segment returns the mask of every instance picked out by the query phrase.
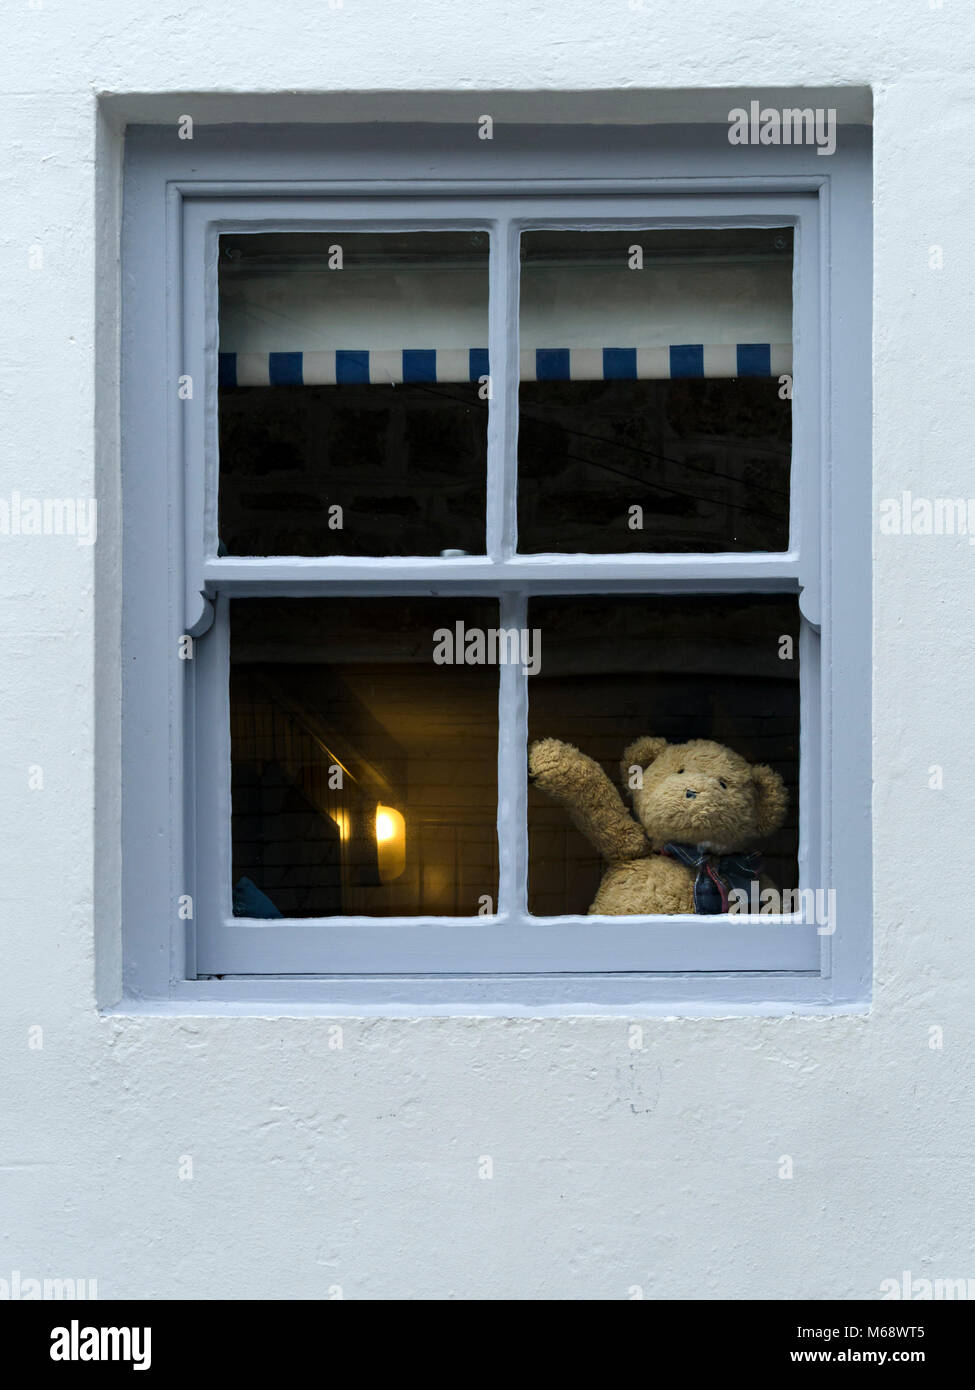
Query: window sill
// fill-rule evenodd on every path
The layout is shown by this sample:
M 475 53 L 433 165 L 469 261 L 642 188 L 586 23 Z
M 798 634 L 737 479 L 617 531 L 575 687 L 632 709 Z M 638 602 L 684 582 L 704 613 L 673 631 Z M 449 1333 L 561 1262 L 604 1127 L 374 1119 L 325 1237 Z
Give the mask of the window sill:
M 735 974 L 582 976 L 575 975 L 464 977 L 286 977 L 275 979 L 234 976 L 175 982 L 168 998 L 155 999 L 126 995 L 116 1004 L 100 1011 L 110 1017 L 350 1017 L 403 1019 L 432 1018 L 528 1018 L 725 1019 L 755 1017 L 830 1017 L 840 1015 L 866 1016 L 872 1007 L 869 998 L 842 999 L 831 996 L 830 982 L 813 973 L 756 972 Z

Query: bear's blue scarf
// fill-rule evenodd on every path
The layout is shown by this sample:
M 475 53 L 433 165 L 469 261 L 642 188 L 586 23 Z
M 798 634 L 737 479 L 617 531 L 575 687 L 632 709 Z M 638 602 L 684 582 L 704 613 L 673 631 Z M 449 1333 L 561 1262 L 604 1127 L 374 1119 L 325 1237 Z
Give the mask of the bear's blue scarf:
M 736 888 L 750 894 L 751 884 L 757 879 L 762 856 L 755 852 L 718 857 L 693 845 L 669 841 L 661 851 L 663 855 L 674 858 L 697 871 L 694 884 L 694 907 L 696 913 L 712 915 L 729 912 L 729 893 Z

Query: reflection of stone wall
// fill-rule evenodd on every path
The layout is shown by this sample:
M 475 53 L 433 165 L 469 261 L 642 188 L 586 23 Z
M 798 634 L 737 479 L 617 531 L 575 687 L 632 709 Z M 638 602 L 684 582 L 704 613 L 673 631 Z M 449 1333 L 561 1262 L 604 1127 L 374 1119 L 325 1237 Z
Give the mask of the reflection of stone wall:
M 220 537 L 229 554 L 385 555 L 437 554 L 450 547 L 483 554 L 485 543 L 486 433 L 487 403 L 478 399 L 476 384 L 237 388 L 220 390 Z M 329 507 L 343 507 L 343 529 L 329 529 Z
M 519 459 L 519 544 L 525 552 L 748 551 L 787 548 L 792 405 L 779 399 L 777 380 L 739 378 L 731 380 L 528 382 L 520 388 Z M 487 406 L 471 383 L 321 387 L 224 388 L 220 395 L 220 536 L 230 554 L 436 555 L 448 547 L 484 553 Z M 643 530 L 628 529 L 629 507 L 644 507 Z M 329 506 L 343 507 L 343 530 L 329 530 Z
M 702 380 L 525 383 L 520 389 L 519 442 L 519 548 L 528 552 L 746 551 L 787 549 L 792 404 L 779 399 L 777 380 L 740 378 L 731 380 Z M 628 528 L 629 508 L 635 504 L 644 507 L 643 530 Z

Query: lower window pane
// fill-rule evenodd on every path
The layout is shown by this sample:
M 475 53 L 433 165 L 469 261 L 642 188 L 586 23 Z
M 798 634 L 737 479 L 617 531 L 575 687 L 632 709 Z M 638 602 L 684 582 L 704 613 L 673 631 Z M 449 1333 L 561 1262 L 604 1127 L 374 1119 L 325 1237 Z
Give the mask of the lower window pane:
M 529 626 L 541 632 L 541 671 L 529 681 L 529 740 L 553 738 L 572 744 L 599 763 L 630 807 L 628 792 L 621 785 L 620 761 L 625 748 L 642 736 L 665 738 L 670 744 L 705 738 L 726 745 L 751 763 L 768 765 L 782 776 L 789 796 L 785 824 L 761 842 L 765 871 L 781 890 L 798 887 L 799 613 L 794 596 L 721 596 L 707 597 L 576 597 L 535 599 L 529 606 Z M 536 786 L 529 787 L 529 910 L 536 915 L 585 914 L 594 900 L 605 867 L 590 843 L 575 827 L 568 812 Z
M 498 628 L 498 606 L 492 601 L 425 598 L 237 600 L 231 604 L 231 722 L 234 915 L 256 917 L 321 917 L 335 915 L 472 915 L 497 901 L 497 804 L 498 675 L 496 666 L 441 663 L 446 647 L 437 634 L 463 623 L 466 632 Z

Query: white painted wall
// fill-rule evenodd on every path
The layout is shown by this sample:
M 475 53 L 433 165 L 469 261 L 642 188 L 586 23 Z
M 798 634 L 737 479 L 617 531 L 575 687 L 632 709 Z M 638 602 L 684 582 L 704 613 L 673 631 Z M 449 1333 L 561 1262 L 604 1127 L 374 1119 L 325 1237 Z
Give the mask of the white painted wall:
M 973 11 L 955 0 L 830 0 L 818 5 L 567 0 L 426 0 L 414 6 L 376 0 L 174 4 L 10 0 L 0 63 L 3 157 L 0 161 L 0 384 L 5 434 L 0 495 L 101 498 L 97 547 L 65 537 L 3 537 L 1 700 L 4 1006 L 0 1015 L 0 1275 L 97 1277 L 100 1296 L 324 1296 L 336 1285 L 349 1297 L 624 1298 L 635 1284 L 649 1296 L 872 1297 L 890 1276 L 974 1276 L 971 1087 L 975 938 L 968 901 L 972 875 L 975 553 L 965 538 L 875 537 L 876 1004 L 869 1017 L 648 1021 L 637 1051 L 622 1020 L 346 1020 L 341 1051 L 325 1018 L 117 1016 L 96 1012 L 94 921 L 117 937 L 117 541 L 112 351 L 119 122 L 125 120 L 418 115 L 724 119 L 728 95 L 653 94 L 653 88 L 873 85 L 876 135 L 875 476 L 877 495 L 969 496 L 973 480 L 972 220 L 975 209 Z M 109 1002 L 118 961 L 99 959 L 99 998 Z M 854 89 L 840 107 L 863 118 L 864 96 Z M 944 790 L 928 789 L 930 765 L 944 766 Z M 193 1180 L 178 1180 L 180 1155 L 193 1156 Z M 943 246 L 944 269 L 929 270 L 929 246 Z M 779 1179 L 779 1156 L 792 1156 L 795 1177 Z M 31 766 L 43 767 L 43 789 L 29 789 Z M 493 1179 L 478 1178 L 482 1155 L 493 1158 Z M 944 1028 L 943 1050 L 928 1046 L 932 1027 Z M 96 579 L 105 615 L 95 624 Z

